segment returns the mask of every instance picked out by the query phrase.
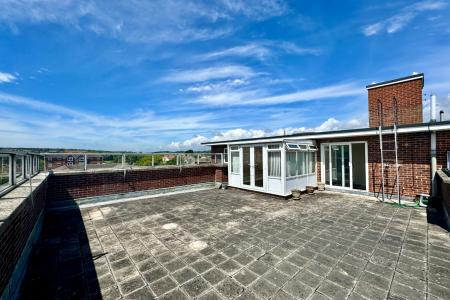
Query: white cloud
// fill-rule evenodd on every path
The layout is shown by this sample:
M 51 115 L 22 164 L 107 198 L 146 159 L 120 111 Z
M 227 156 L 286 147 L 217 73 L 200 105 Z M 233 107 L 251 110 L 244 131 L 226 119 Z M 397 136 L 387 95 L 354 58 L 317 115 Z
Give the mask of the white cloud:
M 194 102 L 214 106 L 231 106 L 254 105 L 270 105 L 308 101 L 359 95 L 363 94 L 365 90 L 361 88 L 359 84 L 355 83 L 345 83 L 340 84 L 310 89 L 301 91 L 272 96 L 263 96 L 266 92 L 260 89 L 239 91 L 232 91 L 223 93 L 211 94 L 205 94 L 200 98 L 195 100 Z
M 228 57 L 249 57 L 258 59 L 262 61 L 266 60 L 270 57 L 276 55 L 277 50 L 281 50 L 288 54 L 299 55 L 317 55 L 321 53 L 320 49 L 314 48 L 305 47 L 301 47 L 292 42 L 280 41 L 260 41 L 242 45 L 229 48 L 222 50 L 207 53 L 201 56 L 200 59 L 205 60 L 215 59 L 219 58 Z
M 18 79 L 16 75 L 9 73 L 4 72 L 0 72 L 0 84 L 5 83 L 10 83 L 17 80 Z
M 353 128 L 360 128 L 367 127 L 367 122 L 360 119 L 351 119 L 343 121 L 340 121 L 334 118 L 329 118 L 318 126 L 309 128 L 303 127 L 293 128 L 295 127 L 281 128 L 268 131 L 257 129 L 246 129 L 238 128 L 224 131 L 216 134 L 209 138 L 205 136 L 201 135 L 182 141 L 176 142 L 172 142 L 169 146 L 170 149 L 175 150 L 200 149 L 207 148 L 200 143 L 218 141 L 235 140 L 239 139 L 254 138 L 295 134 L 305 132 L 315 132 L 339 130 Z
M 279 47 L 288 53 L 298 55 L 319 55 L 321 52 L 321 50 L 316 48 L 302 47 L 299 46 L 291 42 L 282 42 L 277 46 Z
M 362 28 L 363 35 L 370 36 L 375 35 L 384 32 L 391 34 L 396 32 L 402 29 L 406 26 L 421 13 L 429 11 L 441 10 L 447 6 L 447 3 L 443 1 L 433 0 L 429 0 L 425 1 L 421 1 L 405 7 L 397 13 L 386 19 L 366 26 Z
M 372 24 L 363 28 L 363 33 L 367 36 L 375 35 L 376 34 L 382 29 L 383 29 L 384 25 L 382 22 L 378 22 L 373 24 Z
M 205 60 L 226 57 L 252 57 L 257 58 L 261 60 L 265 60 L 269 56 L 271 55 L 271 50 L 265 46 L 255 43 L 250 43 L 250 44 L 239 46 L 233 47 L 226 49 L 218 51 L 208 53 L 204 54 L 201 58 Z
M 187 134 L 207 128 L 222 128 L 213 122 L 215 117 L 212 113 L 196 114 L 169 114 L 162 116 L 149 111 L 128 114 L 114 117 L 87 112 L 30 98 L 18 96 L 0 92 L 0 103 L 2 110 L 0 117 L 0 124 L 7 124 L 0 127 L 0 146 L 11 147 L 25 146 L 44 147 L 48 146 L 78 148 L 82 147 L 112 150 L 132 150 L 147 151 L 155 147 L 160 143 L 167 143 L 166 138 L 175 134 Z
M 178 71 L 173 71 L 161 79 L 162 82 L 189 83 L 200 82 L 204 81 L 217 79 L 236 78 L 247 78 L 255 76 L 257 74 L 250 68 L 245 66 L 237 65 L 224 65 L 226 66 L 221 66 L 198 69 Z
M 12 31 L 19 32 L 21 24 L 58 24 L 80 30 L 133 42 L 174 42 L 211 39 L 226 35 L 233 31 L 232 21 L 246 20 L 262 20 L 283 14 L 286 10 L 286 6 L 282 1 L 272 0 L 259 1 L 255 0 L 218 0 L 201 2 L 193 0 L 162 0 L 142 1 L 138 0 L 118 1 L 100 0 L 96 1 L 86 0 L 54 0 L 38 1 L 16 0 L 0 0 L 0 22 L 10 27 Z

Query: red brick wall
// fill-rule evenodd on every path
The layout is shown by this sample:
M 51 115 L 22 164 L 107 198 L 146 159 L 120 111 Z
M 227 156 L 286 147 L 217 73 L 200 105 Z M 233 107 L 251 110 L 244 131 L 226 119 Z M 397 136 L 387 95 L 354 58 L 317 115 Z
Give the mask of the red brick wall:
M 398 153 L 400 168 L 400 179 L 401 195 L 412 197 L 420 193 L 425 193 L 429 194 L 431 191 L 431 167 L 430 162 L 431 158 L 430 141 L 430 133 L 416 133 L 412 134 L 399 134 L 398 141 L 399 148 Z M 381 189 L 381 162 L 378 136 L 372 136 L 347 139 L 331 139 L 318 141 L 318 147 L 321 143 L 334 142 L 368 141 L 368 162 L 369 184 L 369 191 L 375 193 L 379 193 Z M 386 193 L 396 193 L 395 176 L 395 164 L 385 166 L 385 183 Z M 438 153 L 444 153 L 442 148 L 450 146 L 448 139 L 450 132 L 442 133 L 438 138 Z M 321 154 L 319 150 L 318 155 L 318 180 L 321 180 L 321 172 L 320 168 Z M 384 153 L 385 161 L 394 159 L 394 152 Z M 438 155 L 438 164 L 443 161 L 442 154 Z M 393 138 L 389 136 L 385 136 L 384 140 L 385 142 Z M 392 145 L 393 150 L 393 144 L 384 143 L 387 150 L 387 145 Z
M 369 127 L 375 127 L 379 126 L 378 107 L 378 99 L 383 103 L 383 123 L 385 126 L 389 126 L 393 124 L 393 117 L 392 108 L 393 104 L 392 99 L 395 95 L 398 105 L 398 124 L 408 124 L 423 123 L 422 107 L 422 78 L 417 79 L 395 84 L 374 88 L 368 90 Z
M 219 174 L 222 172 L 226 174 L 226 167 L 213 166 L 209 165 L 207 166 L 194 166 L 179 168 L 179 167 L 133 170 L 128 170 L 124 176 L 124 171 L 85 173 L 71 174 L 69 173 L 52 175 L 49 179 L 48 193 L 47 197 L 48 201 L 74 199 L 88 197 L 130 192 L 194 184 L 210 182 L 214 182 L 216 178 L 224 177 Z
M 33 191 L 33 202 L 29 196 L 3 223 L 0 223 L 0 295 L 2 294 L 10 279 L 10 278 L 34 227 L 45 205 L 45 194 L 46 192 L 45 181 L 40 186 Z
M 446 168 L 447 166 L 447 152 L 450 151 L 450 131 L 446 131 L 448 132 L 437 132 L 436 134 L 437 154 L 436 152 L 437 161 L 437 165 L 438 169 L 441 168 Z

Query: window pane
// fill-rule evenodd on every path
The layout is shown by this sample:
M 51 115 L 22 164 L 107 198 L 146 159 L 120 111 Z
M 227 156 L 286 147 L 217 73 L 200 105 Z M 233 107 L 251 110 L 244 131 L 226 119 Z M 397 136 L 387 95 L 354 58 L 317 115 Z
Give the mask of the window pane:
M 239 156 L 239 152 L 235 151 L 231 152 L 231 172 L 234 173 L 239 173 L 239 165 L 240 161 Z
M 279 149 L 280 148 L 280 144 L 271 144 L 273 145 L 268 145 L 268 149 Z
M 9 176 L 10 172 L 9 167 L 9 157 L 7 156 L 0 156 L 0 191 L 4 189 L 9 186 Z
M 302 175 L 306 174 L 306 156 L 307 152 L 298 152 L 298 164 L 297 164 L 299 171 L 298 170 L 298 175 Z
M 16 157 L 16 178 L 22 178 L 23 176 L 23 157 Z
M 297 154 L 300 152 L 296 152 L 292 151 L 293 152 L 287 152 L 286 155 L 286 175 L 289 177 L 298 175 L 297 156 Z
M 268 170 L 269 176 L 276 177 L 280 177 L 281 175 L 281 152 L 279 151 L 269 151 L 268 154 L 268 160 L 269 166 Z

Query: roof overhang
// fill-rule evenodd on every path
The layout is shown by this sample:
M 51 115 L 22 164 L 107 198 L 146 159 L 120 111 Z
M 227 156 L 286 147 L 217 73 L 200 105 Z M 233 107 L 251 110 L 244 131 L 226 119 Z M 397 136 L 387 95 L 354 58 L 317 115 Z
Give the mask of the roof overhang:
M 222 141 L 201 143 L 206 146 L 221 145 L 253 144 L 260 143 L 271 143 L 282 142 L 288 139 L 291 140 L 311 140 L 335 138 L 346 138 L 370 136 L 378 135 L 379 133 L 378 128 L 363 128 L 361 129 L 347 130 L 323 132 L 319 132 L 303 133 L 295 135 L 280 136 L 259 138 L 256 138 Z M 414 125 L 401 125 L 397 127 L 398 134 L 415 133 L 438 131 L 450 131 L 450 121 L 444 121 L 446 122 L 426 123 Z M 393 126 L 383 128 L 383 133 L 393 133 Z

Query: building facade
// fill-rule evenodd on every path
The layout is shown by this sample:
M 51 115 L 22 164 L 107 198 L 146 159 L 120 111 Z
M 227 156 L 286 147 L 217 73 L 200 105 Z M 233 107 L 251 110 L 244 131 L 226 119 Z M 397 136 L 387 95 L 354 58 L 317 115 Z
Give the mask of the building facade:
M 289 196 L 293 188 L 304 190 L 308 186 L 317 186 L 317 182 L 323 182 L 328 188 L 352 191 L 361 191 L 380 197 L 384 195 L 389 198 L 410 198 L 422 194 L 431 194 L 433 174 L 436 168 L 448 167 L 450 155 L 450 121 L 439 121 L 423 122 L 422 90 L 424 85 L 424 74 L 414 75 L 366 86 L 368 93 L 369 128 L 323 132 L 310 132 L 298 134 L 263 138 L 234 140 L 206 143 L 214 153 L 228 153 L 228 186 L 269 193 L 282 196 Z

